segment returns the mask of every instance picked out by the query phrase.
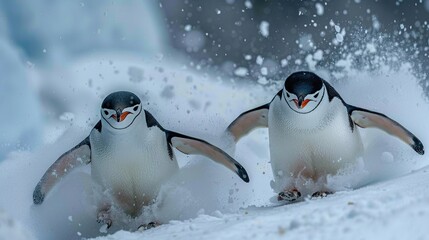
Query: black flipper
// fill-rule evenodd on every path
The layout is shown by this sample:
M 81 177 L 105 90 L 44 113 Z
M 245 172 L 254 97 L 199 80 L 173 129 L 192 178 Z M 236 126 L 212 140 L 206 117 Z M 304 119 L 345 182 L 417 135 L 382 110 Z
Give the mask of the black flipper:
M 146 124 L 148 128 L 155 126 L 159 128 L 164 131 L 165 130 L 158 122 L 151 113 L 145 110 L 144 110 L 145 112 Z
M 391 119 L 385 115 L 380 113 L 357 107 L 346 105 L 349 115 L 353 121 L 356 125 L 363 128 L 374 127 L 378 128 L 392 135 L 397 137 L 412 147 L 418 154 L 423 155 L 424 153 L 424 147 L 421 141 L 414 135 L 404 127 L 397 122 Z
M 346 104 L 340 95 L 327 81 L 323 80 L 323 82 L 326 88 L 328 94 L 329 100 L 330 101 L 332 101 L 333 97 L 334 99 L 335 97 L 339 99 L 346 105 Z
M 330 102 L 335 98 L 337 98 L 348 108 L 349 105 L 346 103 L 340 95 L 327 81 L 323 80 L 325 86 L 328 94 L 328 98 Z M 350 115 L 350 110 L 349 113 L 349 124 L 352 132 L 353 130 L 354 132 L 354 125 L 355 125 Z
M 54 186 L 58 182 L 67 174 L 76 167 L 88 164 L 91 162 L 91 147 L 89 137 L 87 137 L 81 142 L 70 150 L 63 154 L 50 166 L 41 179 L 35 188 L 33 194 L 33 200 L 34 204 L 41 204 L 44 200 L 45 197 Z

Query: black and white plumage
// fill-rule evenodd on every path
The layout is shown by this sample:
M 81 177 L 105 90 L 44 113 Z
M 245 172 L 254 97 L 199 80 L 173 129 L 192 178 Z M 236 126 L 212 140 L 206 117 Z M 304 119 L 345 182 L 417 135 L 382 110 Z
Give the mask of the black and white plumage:
M 47 170 L 36 187 L 33 194 L 33 200 L 35 204 L 41 204 L 48 193 L 62 177 L 76 167 L 87 164 L 91 164 L 91 178 L 98 184 L 110 192 L 116 205 L 126 213 L 134 217 L 140 214 L 143 206 L 153 203 L 162 184 L 179 170 L 172 147 L 186 154 L 193 154 L 204 155 L 234 171 L 243 181 L 249 182 L 249 178 L 244 168 L 236 161 L 222 150 L 206 141 L 164 129 L 148 111 L 143 109 L 140 99 L 134 93 L 121 91 L 113 93 L 106 97 L 101 106 L 101 119 L 92 130 L 89 136 L 73 148 L 59 157 L 57 161 Z M 98 220 L 107 223 L 110 227 L 111 221 L 108 216 L 109 206 L 100 206 Z
M 293 201 L 301 196 L 299 189 L 294 185 L 297 178 L 316 180 L 324 179 L 329 174 L 335 174 L 342 168 L 355 162 L 363 151 L 363 144 L 357 127 L 366 128 L 375 127 L 395 136 L 412 147 L 419 154 L 424 154 L 424 147 L 419 139 L 398 123 L 383 114 L 357 107 L 347 104 L 330 84 L 312 72 L 297 72 L 292 74 L 286 79 L 283 89 L 276 94 L 270 103 L 261 106 L 243 113 L 232 122 L 227 129 L 236 141 L 257 127 L 268 127 L 269 133 L 271 163 L 275 181 L 283 184 L 275 189 L 279 194 L 278 199 Z M 316 197 L 332 191 L 331 189 L 321 189 L 315 193 Z

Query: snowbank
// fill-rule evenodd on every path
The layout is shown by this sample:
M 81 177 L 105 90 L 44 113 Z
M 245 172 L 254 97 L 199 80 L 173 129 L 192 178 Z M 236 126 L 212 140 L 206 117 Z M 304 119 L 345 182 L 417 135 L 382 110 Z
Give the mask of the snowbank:
M 0 124 L 2 127 L 0 133 L 0 162 L 4 159 L 7 153 L 12 150 L 19 149 L 27 150 L 36 146 L 40 139 L 42 132 L 39 128 L 41 124 L 41 110 L 39 100 L 35 91 L 35 81 L 38 75 L 28 66 L 26 66 L 18 49 L 13 46 L 9 41 L 0 37 L 0 52 L 2 53 L 0 57 L 0 71 L 2 75 L 0 79 L 0 108 L 6 117 L 0 118 Z
M 141 55 L 154 55 L 165 50 L 167 45 L 167 34 L 164 26 L 160 8 L 157 2 L 132 0 L 128 1 L 104 1 L 100 0 L 67 2 L 52 2 L 48 0 L 36 0 L 32 1 L 0 1 L 0 5 L 8 31 L 8 36 L 23 52 L 32 61 L 40 63 L 47 62 L 54 65 L 60 65 L 65 61 L 93 52 L 110 51 L 129 51 Z

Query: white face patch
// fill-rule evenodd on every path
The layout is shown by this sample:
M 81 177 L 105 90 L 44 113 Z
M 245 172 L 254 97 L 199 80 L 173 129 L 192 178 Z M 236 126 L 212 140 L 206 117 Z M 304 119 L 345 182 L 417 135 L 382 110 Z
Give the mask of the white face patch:
M 290 108 L 294 111 L 298 113 L 305 114 L 311 112 L 319 105 L 323 98 L 325 93 L 325 86 L 323 85 L 321 89 L 315 93 L 309 94 L 302 99 L 300 100 L 295 94 L 288 92 L 284 87 L 283 90 L 283 96 L 286 102 Z
M 102 107 L 101 112 L 102 117 L 112 128 L 117 129 L 124 129 L 130 126 L 134 121 L 137 116 L 141 113 L 142 109 L 142 108 L 141 104 L 137 104 L 131 107 L 124 108 L 120 114 L 116 110 L 103 108 Z

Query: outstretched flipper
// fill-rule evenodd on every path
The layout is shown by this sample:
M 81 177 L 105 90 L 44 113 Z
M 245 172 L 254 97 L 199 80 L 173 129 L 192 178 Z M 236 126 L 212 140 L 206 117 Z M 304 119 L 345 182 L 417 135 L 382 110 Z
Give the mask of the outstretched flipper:
M 246 171 L 243 166 L 226 153 L 217 147 L 203 140 L 191 137 L 178 133 L 166 130 L 167 137 L 168 143 L 183 153 L 188 154 L 193 154 L 202 155 L 208 157 L 217 162 L 225 166 L 236 173 L 244 182 L 249 182 L 249 177 Z
M 244 182 L 249 182 L 249 178 L 247 173 L 245 169 L 235 160 L 226 153 L 217 147 L 203 140 L 195 138 L 171 131 L 164 129 L 157 121 L 152 114 L 145 110 L 146 123 L 148 128 L 156 127 L 165 132 L 167 140 L 169 154 L 172 160 L 173 158 L 173 153 L 171 147 L 171 145 L 183 153 L 188 154 L 193 154 L 202 155 L 208 157 L 217 162 L 225 166 L 236 173 Z
M 418 154 L 423 155 L 424 153 L 424 147 L 421 141 L 414 135 L 397 122 L 391 119 L 383 114 L 360 108 L 349 105 L 346 105 L 350 116 L 354 123 L 360 127 L 365 128 L 372 127 L 376 127 L 392 135 L 397 137 L 412 147 Z
M 255 128 L 268 127 L 268 117 L 269 103 L 243 113 L 239 116 L 229 125 L 227 129 L 233 136 L 236 142 L 242 137 L 247 134 Z
M 35 188 L 33 195 L 33 200 L 34 204 L 41 204 L 47 194 L 62 177 L 68 173 L 76 167 L 90 163 L 91 159 L 91 148 L 90 144 L 89 137 L 87 137 L 81 142 L 73 148 L 62 155 L 50 166 L 41 179 Z

